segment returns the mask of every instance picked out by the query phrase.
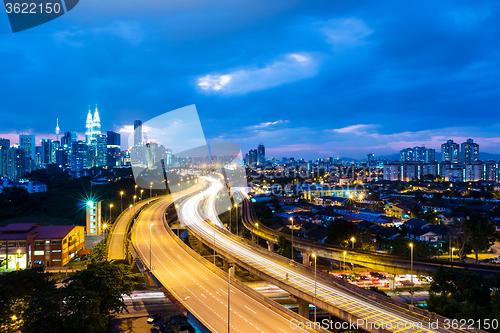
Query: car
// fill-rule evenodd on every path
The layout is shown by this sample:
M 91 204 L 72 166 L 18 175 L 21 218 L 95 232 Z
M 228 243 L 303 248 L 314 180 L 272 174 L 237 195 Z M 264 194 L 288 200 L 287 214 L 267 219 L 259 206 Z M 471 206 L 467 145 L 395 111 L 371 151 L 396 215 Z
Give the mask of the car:
M 147 320 L 148 325 L 149 324 L 152 324 L 161 318 L 161 314 L 159 313 L 155 314 L 154 314 L 150 316 Z

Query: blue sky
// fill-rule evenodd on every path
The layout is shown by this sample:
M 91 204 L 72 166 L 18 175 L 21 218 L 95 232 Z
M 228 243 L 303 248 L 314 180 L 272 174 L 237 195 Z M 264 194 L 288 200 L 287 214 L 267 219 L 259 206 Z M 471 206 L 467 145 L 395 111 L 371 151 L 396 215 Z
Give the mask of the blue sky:
M 500 153 L 499 116 L 500 94 L 500 3 L 496 1 L 421 1 L 412 3 L 396 1 L 309 1 L 290 0 L 185 1 L 84 0 L 69 13 L 47 24 L 16 34 L 11 33 L 6 14 L 0 15 L 0 115 L 0 137 L 15 137 L 21 133 L 34 133 L 40 138 L 53 136 L 57 117 L 62 131 L 83 132 L 88 105 L 98 105 L 104 130 L 126 131 L 136 118 L 146 121 L 168 111 L 192 104 L 196 105 L 206 137 L 210 140 L 234 142 L 246 150 L 264 142 L 269 156 L 291 156 L 309 158 L 333 156 L 363 158 L 372 151 L 378 156 L 392 154 L 408 146 L 423 145 L 438 149 L 441 143 L 451 138 L 460 143 L 471 137 L 480 144 L 481 151 Z

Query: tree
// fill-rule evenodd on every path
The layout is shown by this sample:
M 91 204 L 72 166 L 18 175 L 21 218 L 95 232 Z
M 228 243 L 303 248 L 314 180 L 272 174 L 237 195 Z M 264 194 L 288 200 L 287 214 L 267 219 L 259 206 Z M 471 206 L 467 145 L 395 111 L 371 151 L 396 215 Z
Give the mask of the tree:
M 449 318 L 460 319 L 470 319 L 479 320 L 487 318 L 491 318 L 492 311 L 491 290 L 500 287 L 498 279 L 488 279 L 481 275 L 475 274 L 466 269 L 445 269 L 441 266 L 434 275 L 429 291 L 428 309 L 439 314 Z
M 423 215 L 423 212 L 420 206 L 416 205 L 414 205 L 411 210 L 411 218 L 421 219 Z
M 1 297 L 0 306 L 0 331 L 8 333 L 18 331 L 27 314 L 25 310 L 30 301 L 42 290 L 53 283 L 49 281 L 50 274 L 46 273 L 39 269 L 25 269 L 0 275 L 0 293 Z
M 94 263 L 103 261 L 107 260 L 107 250 L 106 241 L 107 237 L 98 243 L 92 248 L 90 256 L 91 262 L 95 262 Z
M 276 253 L 285 257 L 293 260 L 291 250 L 291 241 L 290 241 L 285 237 L 282 235 L 280 235 L 278 239 L 278 245 L 279 249 L 276 252 Z
M 348 246 L 349 240 L 353 237 L 357 237 L 358 231 L 356 225 L 343 219 L 335 219 L 331 221 L 328 227 L 328 235 L 325 241 L 325 243 L 336 245 L 341 245 Z
M 464 232 L 468 234 L 469 239 L 469 243 L 475 253 L 476 265 L 478 262 L 478 255 L 480 251 L 484 251 L 490 248 L 490 246 L 494 244 L 496 233 L 494 224 L 491 222 L 485 214 L 473 213 L 464 220 Z
M 129 294 L 133 291 L 136 284 L 136 281 L 140 274 L 133 273 L 130 266 L 121 264 L 116 264 L 106 261 L 102 262 L 89 264 L 86 270 L 82 270 L 75 273 L 69 280 L 69 285 L 73 288 L 81 288 L 95 292 L 101 299 L 99 309 L 101 313 L 112 314 L 121 313 L 126 307 L 122 295 Z

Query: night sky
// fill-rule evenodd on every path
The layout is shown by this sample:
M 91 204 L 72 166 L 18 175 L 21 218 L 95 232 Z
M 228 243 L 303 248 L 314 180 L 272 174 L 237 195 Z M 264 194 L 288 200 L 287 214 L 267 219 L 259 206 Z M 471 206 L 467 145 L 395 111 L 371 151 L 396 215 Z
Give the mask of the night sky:
M 500 1 L 392 1 L 206 0 L 139 1 L 135 0 L 82 0 L 71 12 L 47 24 L 16 34 L 11 32 L 6 13 L 0 15 L 0 137 L 9 137 L 16 143 L 20 133 L 36 133 L 37 139 L 53 137 L 57 117 L 62 131 L 76 131 L 83 134 L 89 105 L 99 108 L 103 130 L 127 131 L 136 118 L 145 121 L 172 110 L 195 103 L 207 140 L 234 142 L 247 150 L 264 142 L 268 156 L 313 158 L 333 156 L 363 158 L 372 151 L 377 156 L 393 154 L 403 148 L 418 145 L 440 150 L 440 144 L 451 138 L 460 143 L 471 137 L 480 144 L 480 151 L 500 154 Z

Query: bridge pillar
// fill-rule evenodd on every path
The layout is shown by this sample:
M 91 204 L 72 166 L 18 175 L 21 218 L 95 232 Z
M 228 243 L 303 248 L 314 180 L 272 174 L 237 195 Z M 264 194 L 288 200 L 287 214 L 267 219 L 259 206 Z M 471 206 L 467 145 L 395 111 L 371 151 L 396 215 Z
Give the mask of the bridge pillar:
M 395 288 L 395 274 L 388 274 L 389 286 L 389 290 L 394 290 Z
M 257 242 L 258 240 L 258 236 L 254 233 L 252 233 L 252 240 L 253 242 Z
M 303 260 L 303 264 L 305 265 L 309 265 L 310 261 L 310 254 L 305 252 L 301 252 L 301 253 Z
M 309 303 L 305 301 L 299 299 L 298 302 L 299 315 L 307 319 L 309 319 Z
M 268 246 L 268 251 L 273 252 L 274 252 L 274 248 L 276 243 L 273 242 L 268 240 L 267 242 Z

